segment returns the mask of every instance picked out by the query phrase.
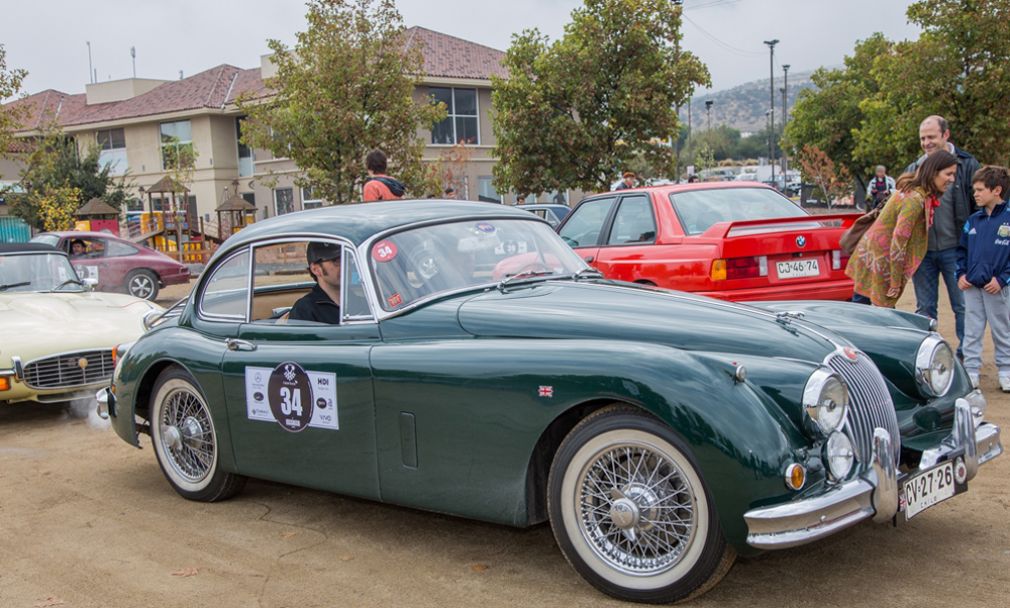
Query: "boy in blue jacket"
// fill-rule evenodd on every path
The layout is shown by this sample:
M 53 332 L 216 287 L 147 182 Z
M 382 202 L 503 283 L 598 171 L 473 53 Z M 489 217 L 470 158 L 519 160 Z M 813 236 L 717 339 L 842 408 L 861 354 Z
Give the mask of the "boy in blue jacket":
M 1010 211 L 1004 199 L 1010 189 L 1010 171 L 1004 167 L 984 166 L 975 173 L 972 179 L 975 202 L 981 208 L 969 217 L 964 226 L 959 245 L 957 266 L 958 286 L 965 294 L 964 365 L 974 386 L 978 387 L 983 339 L 987 322 L 992 333 L 1000 390 L 1010 393 L 1010 267 Z

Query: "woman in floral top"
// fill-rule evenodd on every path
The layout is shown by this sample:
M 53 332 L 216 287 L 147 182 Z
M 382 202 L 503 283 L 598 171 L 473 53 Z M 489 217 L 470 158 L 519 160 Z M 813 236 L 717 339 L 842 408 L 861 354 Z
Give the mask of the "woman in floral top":
M 932 223 L 933 213 L 943 192 L 954 182 L 957 169 L 957 158 L 943 149 L 929 155 L 914 174 L 908 173 L 901 176 L 896 185 L 896 192 L 888 201 L 875 222 L 860 240 L 847 265 L 846 274 L 854 280 L 855 301 L 870 301 L 874 305 L 893 308 L 901 295 L 906 284 L 915 272 L 927 252 L 928 228 Z

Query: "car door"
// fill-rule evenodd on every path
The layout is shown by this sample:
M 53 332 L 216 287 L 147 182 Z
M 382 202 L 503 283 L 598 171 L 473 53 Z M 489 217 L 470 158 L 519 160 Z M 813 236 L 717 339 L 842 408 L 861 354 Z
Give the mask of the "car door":
M 107 284 L 113 286 L 116 290 L 121 289 L 125 286 L 126 276 L 131 270 L 138 267 L 135 256 L 141 253 L 139 249 L 128 243 L 114 239 L 101 239 L 105 244 L 104 271 L 106 275 L 105 280 Z
M 652 266 L 663 263 L 655 254 L 655 246 L 657 231 L 657 224 L 652 203 L 648 194 L 642 193 L 621 196 L 597 254 L 595 266 L 609 278 L 628 281 L 648 281 L 657 285 Z
M 335 325 L 285 319 L 283 313 L 315 283 L 306 269 L 305 241 L 266 242 L 253 248 L 253 286 L 247 318 L 224 356 L 222 367 L 232 440 L 238 469 L 246 475 L 370 498 L 379 498 L 375 450 L 375 423 L 369 353 L 379 338 L 378 327 L 363 295 L 352 248 L 344 244 L 341 260 L 341 324 Z
M 580 203 L 559 228 L 558 232 L 562 239 L 590 264 L 595 267 L 599 250 L 600 237 L 611 215 L 616 199 L 616 195 L 587 200 Z

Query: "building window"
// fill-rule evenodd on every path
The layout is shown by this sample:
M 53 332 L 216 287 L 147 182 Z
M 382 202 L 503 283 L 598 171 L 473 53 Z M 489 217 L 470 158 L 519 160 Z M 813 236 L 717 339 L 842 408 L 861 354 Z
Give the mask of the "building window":
M 144 201 L 139 198 L 131 198 L 126 201 L 127 207 L 127 212 L 140 212 L 144 211 Z
M 323 206 L 323 200 L 313 195 L 313 191 L 311 187 L 304 187 L 301 189 L 302 201 L 302 209 L 314 209 Z
M 500 203 L 502 202 L 501 196 L 495 189 L 492 182 L 492 177 L 488 176 L 478 176 L 478 201 Z
M 118 129 L 100 130 L 96 132 L 97 143 L 100 150 L 99 162 L 102 167 L 108 166 L 110 175 L 124 175 L 128 169 L 128 163 L 124 129 Z
M 283 215 L 294 211 L 293 188 L 280 188 L 274 190 L 275 215 Z
M 255 192 L 245 192 L 241 193 L 241 197 L 249 203 L 255 206 L 256 203 L 255 198 Z
M 432 127 L 432 144 L 449 145 L 460 143 L 471 145 L 479 145 L 479 133 L 477 89 L 446 88 L 442 87 L 429 87 L 429 93 L 432 99 L 445 104 L 447 111 L 447 117 Z
M 253 176 L 253 167 L 254 159 L 253 150 L 242 142 L 241 139 L 243 134 L 242 129 L 243 122 L 246 120 L 246 117 L 236 118 L 236 132 L 238 156 L 238 175 L 241 177 Z
M 195 159 L 192 141 L 191 122 L 187 120 L 160 124 L 160 137 L 163 166 L 163 170 L 191 168 L 195 166 Z

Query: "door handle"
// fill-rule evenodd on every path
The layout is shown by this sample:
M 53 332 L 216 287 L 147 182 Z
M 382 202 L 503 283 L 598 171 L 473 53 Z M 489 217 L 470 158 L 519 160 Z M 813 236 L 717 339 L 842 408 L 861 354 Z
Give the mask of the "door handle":
M 591 263 L 595 260 L 594 256 L 589 255 L 591 256 L 586 256 L 583 258 L 585 262 L 590 263 Z
M 232 351 L 255 351 L 257 347 L 253 343 L 243 340 L 230 338 L 225 341 L 228 349 Z

